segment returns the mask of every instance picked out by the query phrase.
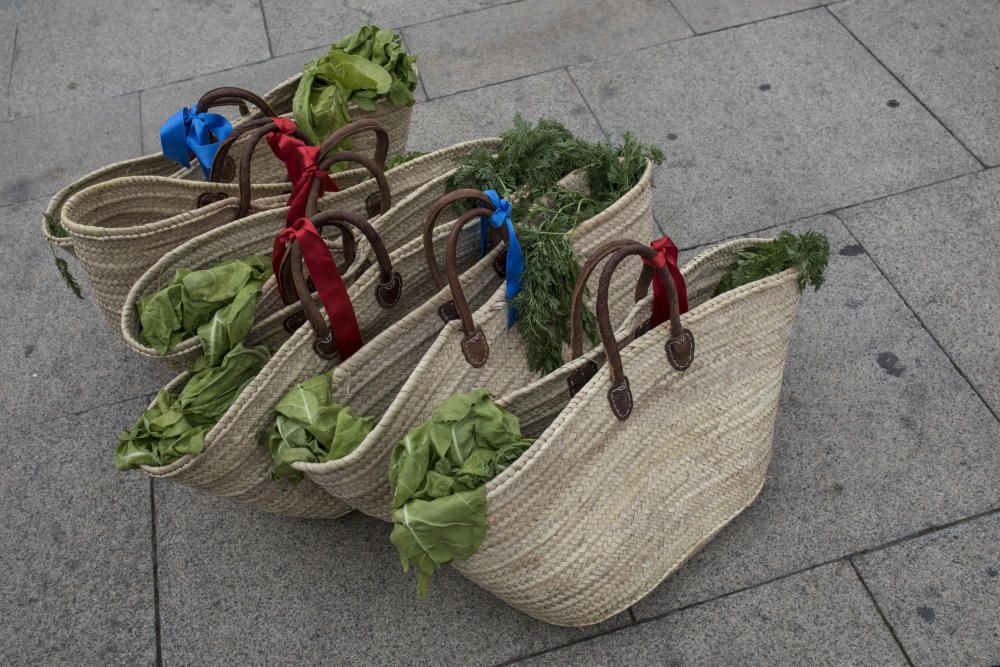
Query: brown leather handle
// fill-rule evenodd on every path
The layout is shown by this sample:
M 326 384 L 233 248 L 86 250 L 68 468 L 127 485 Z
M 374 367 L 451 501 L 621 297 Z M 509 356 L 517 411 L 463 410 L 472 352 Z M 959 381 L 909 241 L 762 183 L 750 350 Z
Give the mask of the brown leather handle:
M 470 365 L 477 368 L 483 366 L 489 358 L 489 345 L 484 333 L 474 322 L 470 308 L 464 294 L 459 277 L 457 266 L 457 250 L 459 237 L 467 224 L 485 215 L 491 215 L 493 210 L 484 208 L 474 208 L 463 213 L 457 220 L 449 233 L 446 252 L 446 276 L 452 295 L 452 301 L 463 328 L 464 334 L 461 346 L 463 354 Z M 503 241 L 507 242 L 506 227 L 503 231 Z
M 240 158 L 239 173 L 239 200 L 236 219 L 244 218 L 249 212 L 251 203 L 251 164 L 256 147 L 262 138 L 273 132 L 278 131 L 278 127 L 270 117 L 265 119 L 259 119 L 245 124 L 250 126 L 247 131 L 252 132 L 245 145 Z M 291 134 L 309 145 L 309 141 L 305 134 L 296 128 Z M 219 163 L 218 153 L 214 163 Z
M 595 250 L 585 261 L 578 275 L 571 298 L 571 336 L 570 340 L 571 354 L 571 359 L 575 359 L 583 355 L 583 300 L 586 294 L 586 287 L 591 275 L 601 261 L 616 251 L 632 245 L 642 245 L 637 241 L 626 239 L 618 239 L 609 242 Z M 646 295 L 652 280 L 652 270 L 645 264 L 637 282 L 634 297 L 635 304 L 641 301 Z
M 646 245 L 636 242 L 615 248 L 602 271 L 598 286 L 597 307 L 598 326 L 611 374 L 612 385 L 607 394 L 612 411 L 619 420 L 624 421 L 630 416 L 634 403 L 628 379 L 623 370 L 620 353 L 610 320 L 608 293 L 614 273 L 620 263 L 629 256 L 637 255 L 645 259 L 654 260 L 660 255 L 657 251 Z M 693 361 L 695 346 L 693 334 L 681 325 L 676 285 L 666 266 L 660 266 L 656 271 L 667 288 L 669 304 L 670 335 L 665 344 L 665 350 L 668 362 L 678 371 L 685 371 Z M 572 311 L 572 327 L 574 358 L 578 357 L 577 349 L 582 351 L 582 311 L 575 299 Z M 574 296 L 580 283 L 585 282 L 586 277 L 582 272 L 574 291 Z
M 351 235 L 348 225 L 356 228 L 367 238 L 375 253 L 378 266 L 380 281 L 375 290 L 376 301 L 384 308 L 392 307 L 400 300 L 402 286 L 402 276 L 393 270 L 390 256 L 377 232 L 368 221 L 361 217 L 343 210 L 329 210 L 318 214 L 312 221 L 318 227 L 329 225 L 335 226 L 345 234 Z M 289 273 L 291 282 L 302 308 L 316 335 L 314 346 L 315 351 L 326 359 L 336 354 L 336 344 L 330 328 L 312 297 L 312 291 L 304 274 L 301 250 L 293 240 L 288 245 L 279 270 L 281 285 L 287 285 Z
M 252 92 L 244 89 L 233 87 L 220 87 L 207 92 L 196 102 L 196 112 L 202 113 L 214 107 L 235 105 L 240 108 L 241 114 L 245 115 L 249 112 L 246 107 L 247 102 L 251 103 L 264 115 L 270 117 L 276 114 L 264 99 Z
M 355 135 L 367 132 L 375 133 L 375 148 L 374 159 L 380 169 L 384 170 L 389 148 L 389 135 L 383 126 L 373 119 L 360 119 L 349 123 L 340 128 L 327 137 L 320 145 L 320 168 L 326 170 L 334 161 L 328 163 L 324 162 L 325 155 L 335 149 L 345 140 Z
M 433 279 L 438 289 L 442 289 L 446 283 L 445 279 L 440 270 L 434 253 L 433 238 L 433 233 L 437 219 L 445 207 L 457 201 L 468 199 L 473 199 L 485 204 L 476 210 L 485 210 L 484 215 L 491 215 L 495 210 L 488 196 L 480 190 L 469 188 L 462 188 L 447 193 L 435 201 L 432 205 L 425 220 L 423 231 L 423 246 L 426 260 Z
M 333 164 L 337 162 L 355 162 L 368 170 L 375 180 L 378 188 L 378 210 L 371 217 L 385 213 L 391 206 L 391 191 L 389 183 L 384 171 L 377 161 L 360 153 L 347 151 L 336 153 L 322 157 L 318 165 L 320 171 L 325 171 Z M 322 183 L 322 178 L 313 178 L 306 201 L 305 212 L 307 217 L 316 216 L 320 189 Z

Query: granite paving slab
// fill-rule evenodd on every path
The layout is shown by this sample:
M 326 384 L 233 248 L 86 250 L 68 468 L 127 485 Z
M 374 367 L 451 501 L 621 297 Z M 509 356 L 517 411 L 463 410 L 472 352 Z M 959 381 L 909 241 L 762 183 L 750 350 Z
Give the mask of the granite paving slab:
M 0 665 L 153 665 L 155 657 L 154 599 L 149 482 L 141 477 L 117 472 L 113 463 L 115 424 L 131 418 L 145 403 L 137 400 L 57 419 L 36 418 L 17 427 L 6 423 L 0 441 L 0 525 L 0 568 L 4 574 L 0 591 Z
M 187 1 L 168 3 L 151 0 L 134 0 L 125 6 L 115 0 L 33 0 L 18 7 L 18 50 L 13 65 L 10 94 L 11 109 L 14 116 L 26 116 L 86 102 L 100 118 L 99 127 L 115 129 L 121 121 L 116 115 L 108 114 L 107 105 L 110 97 L 270 57 L 259 0 L 213 0 L 207 3 Z
M 596 638 L 519 663 L 534 665 L 635 665 L 639 664 L 716 666 L 742 664 L 765 665 L 907 665 L 904 657 L 849 564 L 838 562 L 790 577 L 608 635 Z
M 838 208 L 980 169 L 976 160 L 824 9 L 797 13 L 569 69 L 604 129 L 616 136 L 627 130 L 664 147 L 668 161 L 657 170 L 656 212 L 659 223 L 682 245 L 691 246 Z
M 993 514 L 862 556 L 856 561 L 861 574 L 915 665 L 1000 665 L 1000 514 Z
M 408 46 L 417 54 L 428 95 L 434 97 L 605 57 L 691 35 L 683 20 L 668 3 L 645 0 L 591 0 L 583 4 L 572 0 L 523 0 L 518 2 L 417 25 L 404 30 Z
M 0 411 L 7 426 L 22 426 L 153 393 L 174 374 L 131 352 L 111 330 L 90 294 L 82 272 L 72 257 L 67 260 L 72 273 L 82 284 L 85 299 L 78 299 L 64 283 L 55 266 L 54 257 L 40 233 L 40 219 L 47 201 L 43 198 L 0 208 L 0 232 L 5 240 L 0 246 L 0 278 L 6 303 L 0 322 L 0 375 L 4 389 L 0 394 Z M 110 432 L 117 433 L 138 417 L 137 413 L 132 417 L 109 426 Z M 66 255 L 57 249 L 60 258 Z
M 1000 459 L 997 455 L 1000 425 L 841 223 L 829 215 L 794 224 L 795 233 L 813 229 L 829 236 L 832 257 L 821 290 L 804 292 L 790 344 L 775 434 L 773 457 L 761 496 L 688 563 L 634 608 L 640 619 L 750 586 L 1000 506 Z M 761 234 L 774 237 L 776 229 Z
M 408 145 L 412 150 L 432 150 L 467 140 L 496 135 L 512 126 L 515 114 L 519 113 L 532 123 L 540 117 L 552 118 L 561 122 L 579 137 L 592 141 L 604 141 L 604 135 L 564 69 L 480 89 L 419 103 L 414 107 Z
M 695 32 L 702 33 L 718 30 L 754 21 L 765 19 L 799 10 L 807 9 L 824 4 L 823 0 L 671 0 L 673 4 L 686 20 Z
M 16 44 L 15 39 L 17 28 L 16 15 L 8 8 L 0 8 L 0 118 L 6 118 L 9 114 L 9 96 L 10 70 Z
M 1000 165 L 1000 49 L 1000 9 L 994 0 L 962 0 L 944 3 L 933 0 L 852 0 L 832 5 L 830 9 L 917 97 L 985 163 L 992 166 Z
M 628 624 L 627 612 L 594 627 L 581 630 L 550 626 L 517 612 L 447 567 L 434 575 L 427 599 L 417 597 L 414 573 L 403 574 L 396 549 L 389 541 L 390 525 L 356 513 L 334 521 L 291 520 L 257 511 L 165 481 L 155 482 L 162 633 L 162 649 L 164 664 L 241 664 L 256 663 L 413 665 L 487 665 L 539 651 Z
M 271 43 L 275 55 L 285 54 L 334 41 L 365 24 L 376 24 L 383 28 L 396 28 L 506 3 L 512 0 L 404 0 L 367 0 L 363 3 L 352 0 L 262 0 L 264 6 Z
M 0 160 L 0 206 L 54 193 L 75 179 L 99 167 L 140 154 L 139 105 L 137 94 L 107 99 L 100 107 L 80 105 L 34 116 L 0 122 L 0 145 L 5 159 Z
M 1000 168 L 890 197 L 837 213 L 886 274 L 891 282 L 996 413 L 1000 413 L 1000 301 L 996 286 L 1000 271 L 1000 258 L 996 251 L 1000 238 L 1000 227 L 997 223 L 1000 210 Z

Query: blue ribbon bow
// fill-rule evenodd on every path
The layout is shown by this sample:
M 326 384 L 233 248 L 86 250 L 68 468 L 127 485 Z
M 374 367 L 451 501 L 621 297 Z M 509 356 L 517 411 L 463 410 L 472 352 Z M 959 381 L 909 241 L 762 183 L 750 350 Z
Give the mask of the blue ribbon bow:
M 511 203 L 507 200 L 500 197 L 494 189 L 484 191 L 495 209 L 491 216 L 481 216 L 480 221 L 482 252 L 484 256 L 488 251 L 488 235 L 490 226 L 497 229 L 505 226 L 507 233 L 506 264 L 505 269 L 506 279 L 506 298 L 508 305 L 508 328 L 512 327 L 516 320 L 516 312 L 512 304 L 514 297 L 521 291 L 521 275 L 525 267 L 523 253 L 516 235 L 511 216 Z
M 198 113 L 192 109 L 182 108 L 170 117 L 160 128 L 161 147 L 164 155 L 186 167 L 190 167 L 189 151 L 196 156 L 201 166 L 206 180 L 210 177 L 212 164 L 220 143 L 232 132 L 232 126 L 228 120 L 221 115 L 213 113 Z M 213 135 L 216 141 L 212 141 Z

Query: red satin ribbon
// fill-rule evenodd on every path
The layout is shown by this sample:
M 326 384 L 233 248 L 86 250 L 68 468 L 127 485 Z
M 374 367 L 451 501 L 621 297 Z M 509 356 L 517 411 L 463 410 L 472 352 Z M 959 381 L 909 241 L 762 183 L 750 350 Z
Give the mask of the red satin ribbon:
M 340 359 L 345 360 L 362 347 L 362 340 L 356 316 L 345 285 L 328 248 L 318 230 L 308 218 L 300 218 L 281 231 L 275 240 L 273 262 L 275 276 L 280 275 L 281 262 L 290 238 L 298 243 L 310 275 L 328 316 Z
M 272 120 L 279 129 L 267 135 L 267 140 L 274 154 L 285 163 L 289 179 L 293 186 L 288 202 L 290 208 L 287 219 L 289 225 L 305 215 L 305 204 L 314 177 L 318 176 L 324 179 L 321 185 L 319 194 L 326 192 L 338 192 L 339 188 L 326 172 L 318 169 L 318 163 L 320 155 L 320 147 L 307 145 L 299 138 L 292 136 L 292 132 L 298 128 L 292 120 L 274 116 Z
M 659 254 L 653 259 L 642 258 L 643 263 L 654 269 L 653 280 L 653 311 L 651 321 L 652 325 L 656 326 L 669 319 L 669 299 L 667 287 L 656 269 L 666 266 L 675 284 L 678 297 L 679 313 L 685 313 L 688 309 L 688 301 L 686 287 L 683 276 L 678 266 L 678 248 L 667 235 L 652 242 L 651 246 Z

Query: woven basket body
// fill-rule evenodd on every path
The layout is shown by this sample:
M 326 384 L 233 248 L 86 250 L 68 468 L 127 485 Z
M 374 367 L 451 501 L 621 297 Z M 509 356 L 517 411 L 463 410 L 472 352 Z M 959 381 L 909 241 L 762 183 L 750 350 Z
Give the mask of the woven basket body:
M 195 270 L 212 267 L 225 261 L 255 254 L 270 254 L 277 234 L 285 223 L 287 207 L 264 211 L 227 224 L 195 237 L 163 256 L 134 282 L 121 309 L 119 324 L 121 334 L 129 347 L 178 371 L 186 369 L 202 353 L 197 338 L 190 338 L 180 343 L 166 356 L 140 342 L 137 306 L 140 299 L 165 287 L 179 268 Z M 391 254 L 420 233 L 428 207 L 444 192 L 447 178 L 453 171 L 458 158 L 481 148 L 493 147 L 497 140 L 486 139 L 466 142 L 428 154 L 387 171 L 386 175 L 392 194 L 392 206 L 383 214 L 370 222 Z M 275 350 L 289 336 L 283 325 L 287 317 L 300 310 L 298 304 L 283 305 L 273 279 L 269 279 L 258 302 L 256 321 L 246 343 L 255 345 L 264 344 Z M 320 210 L 335 208 L 365 216 L 367 198 L 378 191 L 374 179 L 368 179 L 350 188 L 324 196 L 319 203 Z M 356 262 L 343 275 L 346 284 L 353 282 L 370 262 L 370 247 L 361 237 Z M 331 246 L 339 253 L 336 241 Z
M 74 181 L 56 193 L 47 206 L 42 219 L 42 232 L 48 242 L 76 256 L 74 237 L 58 230 L 57 222 L 66 229 L 63 211 L 69 199 L 75 194 L 89 187 L 117 179 L 144 176 L 168 177 L 200 183 L 204 181 L 201 168 L 195 160 L 190 168 L 179 168 L 178 164 L 161 153 L 157 153 L 106 165 Z M 367 112 L 351 103 L 350 112 L 353 121 L 371 117 L 383 125 L 390 137 L 389 156 L 403 152 L 407 144 L 412 107 L 395 108 L 380 100 L 374 112 Z M 263 96 L 276 114 L 287 116 L 291 113 L 292 100 L 302 74 L 296 74 L 281 83 Z M 255 179 L 258 183 L 277 182 L 285 179 L 285 169 L 262 151 L 269 153 L 266 146 L 259 146 L 254 161 L 260 166 Z M 352 150 L 370 155 L 374 149 L 374 138 L 362 135 L 354 140 Z M 233 127 L 263 116 L 258 109 L 251 109 L 249 114 L 233 121 Z M 242 138 L 234 144 L 234 155 L 240 155 Z
M 330 369 L 337 362 L 321 358 L 313 349 L 315 335 L 310 326 L 301 326 L 279 349 L 207 435 L 205 449 L 197 456 L 186 456 L 169 465 L 157 468 L 142 467 L 151 476 L 166 478 L 267 511 L 290 516 L 320 518 L 337 516 L 349 510 L 349 505 L 327 494 L 307 478 L 294 486 L 272 481 L 270 476 L 271 456 L 259 440 L 260 433 L 273 422 L 277 403 L 300 381 Z M 385 308 L 377 304 L 374 294 L 380 278 L 376 267 L 367 270 L 349 289 L 363 338 L 370 341 L 437 293 L 427 267 L 421 239 L 415 241 L 390 254 L 394 271 L 398 271 L 403 279 L 401 298 L 392 308 Z M 464 235 L 459 259 L 462 269 L 472 267 L 477 274 L 492 273 L 492 260 L 497 250 L 480 260 L 478 229 L 468 229 Z M 436 247 L 443 246 L 448 229 L 441 227 L 436 233 Z M 184 373 L 171 383 L 173 388 L 180 388 L 188 376 Z M 408 352 L 419 360 L 421 350 Z M 444 326 L 439 318 L 437 328 Z
M 516 327 L 508 330 L 505 288 L 500 286 L 474 314 L 475 324 L 481 328 L 489 344 L 489 358 L 481 368 L 472 368 L 460 349 L 464 334 L 457 320 L 445 326 L 389 405 L 371 433 L 356 450 L 344 458 L 329 462 L 293 464 L 332 494 L 368 514 L 389 521 L 392 491 L 387 479 L 391 449 L 410 429 L 429 418 L 436 407 L 450 395 L 485 387 L 498 396 L 527 385 L 538 375 L 528 368 L 524 344 Z M 610 240 L 624 238 L 652 238 L 654 227 L 651 210 L 651 164 L 647 168 L 639 183 L 605 211 L 578 226 L 571 235 L 575 249 L 584 257 Z M 633 283 L 639 264 L 633 257 L 615 280 Z M 626 300 L 612 307 L 613 316 L 622 318 L 632 304 Z
M 530 436 L 544 430 L 529 450 L 487 486 L 487 537 L 475 555 L 454 565 L 467 577 L 529 615 L 553 624 L 576 626 L 591 625 L 620 612 L 652 590 L 752 502 L 761 489 L 772 450 L 773 430 L 787 348 L 799 301 L 798 273 L 792 269 L 711 298 L 715 285 L 734 262 L 738 251 L 758 239 L 729 242 L 697 258 L 684 269 L 691 309 L 681 319 L 697 341 L 693 364 L 681 374 L 666 364 L 664 345 L 670 335 L 668 322 L 633 340 L 625 326 L 619 332 L 622 361 L 635 401 L 631 417 L 619 422 L 608 405 L 609 369 L 605 363 L 578 395 L 570 399 L 565 378 L 584 361 L 580 359 L 526 388 L 501 399 L 502 404 L 519 416 Z M 603 350 L 592 350 L 588 357 L 603 364 Z M 632 320 L 633 325 L 649 314 L 647 299 L 645 312 Z

